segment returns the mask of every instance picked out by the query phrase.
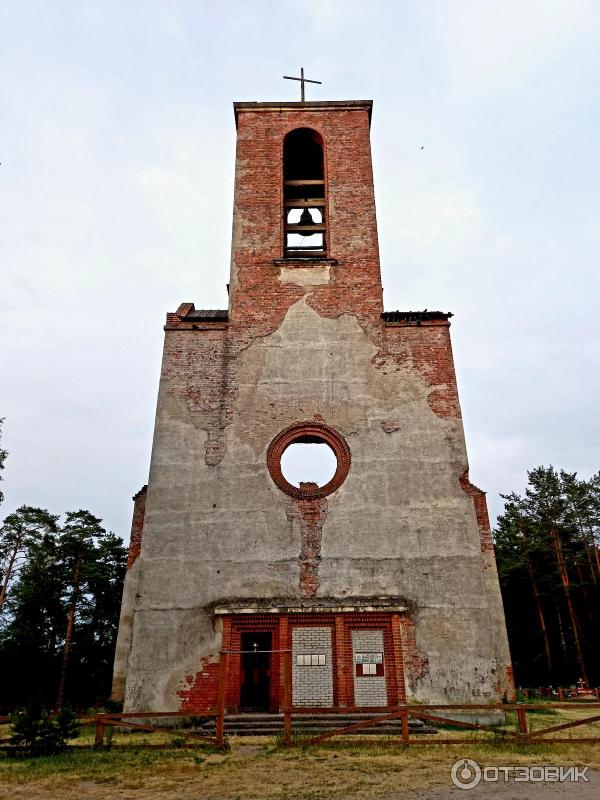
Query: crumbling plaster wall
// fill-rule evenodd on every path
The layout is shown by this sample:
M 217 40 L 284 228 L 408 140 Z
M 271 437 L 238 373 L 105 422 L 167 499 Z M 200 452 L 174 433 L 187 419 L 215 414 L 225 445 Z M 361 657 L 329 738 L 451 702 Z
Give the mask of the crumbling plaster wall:
M 384 324 L 370 142 L 370 103 L 362 101 L 338 104 L 237 104 L 237 148 L 228 323 L 195 325 L 182 312 L 168 317 L 127 681 L 127 708 L 177 709 L 187 676 L 210 671 L 219 648 L 220 629 L 210 621 L 209 606 L 243 598 L 299 599 L 308 604 L 322 598 L 403 597 L 413 617 L 402 626 L 409 659 L 407 695 L 432 702 L 495 699 L 507 688 L 508 648 L 488 529 L 481 517 L 481 497 L 467 480 L 467 462 L 447 322 L 441 321 L 414 326 Z M 297 127 L 313 127 L 324 141 L 328 262 L 316 264 L 279 263 L 283 252 L 282 154 L 285 134 Z M 273 484 L 266 466 L 267 447 L 275 435 L 292 423 L 317 419 L 338 430 L 348 441 L 353 461 L 346 482 L 334 493 L 316 504 L 292 500 Z
M 171 331 L 167 332 L 151 469 L 126 696 L 126 707 L 170 710 L 179 707 L 177 693 L 202 660 L 219 650 L 219 630 L 214 630 L 206 607 L 235 598 L 301 598 L 299 559 L 301 531 L 289 510 L 290 499 L 273 484 L 265 463 L 269 442 L 284 427 L 301 420 L 318 418 L 339 431 L 351 446 L 352 464 L 345 484 L 326 501 L 315 597 L 395 596 L 405 597 L 415 618 L 417 647 L 429 669 L 408 687 L 408 695 L 429 702 L 498 699 L 501 673 L 509 663 L 498 613 L 499 590 L 484 578 L 479 530 L 472 500 L 458 482 L 468 466 L 455 386 L 437 385 L 427 366 L 414 360 L 427 336 L 429 352 L 450 347 L 447 325 L 421 330 L 403 327 L 381 329 L 371 336 L 352 313 L 326 318 L 311 306 L 311 285 L 289 308 L 279 328 L 240 346 L 227 332 Z M 221 442 L 216 460 L 207 444 L 217 429 Z M 436 409 L 430 398 L 440 393 L 446 400 Z

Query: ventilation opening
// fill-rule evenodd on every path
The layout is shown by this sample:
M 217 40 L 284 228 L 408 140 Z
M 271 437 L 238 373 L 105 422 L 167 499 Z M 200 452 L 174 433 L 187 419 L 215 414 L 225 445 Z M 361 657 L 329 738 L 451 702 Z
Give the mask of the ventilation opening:
M 295 487 L 299 488 L 301 483 L 311 483 L 321 487 L 329 483 L 333 478 L 337 469 L 337 459 L 332 449 L 325 442 L 301 442 L 297 441 L 289 445 L 281 457 L 281 470 L 286 480 Z

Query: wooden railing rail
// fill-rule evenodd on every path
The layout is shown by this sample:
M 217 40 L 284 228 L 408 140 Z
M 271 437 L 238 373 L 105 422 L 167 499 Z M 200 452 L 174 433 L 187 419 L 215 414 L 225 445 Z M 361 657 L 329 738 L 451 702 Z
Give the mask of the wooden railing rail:
M 286 745 L 291 742 L 291 725 L 294 715 L 355 714 L 376 714 L 366 719 L 336 728 L 298 742 L 300 744 L 319 744 L 338 736 L 356 733 L 394 719 L 400 719 L 402 744 L 467 744 L 489 742 L 491 739 L 453 738 L 429 738 L 421 734 L 411 737 L 409 719 L 421 720 L 446 727 L 490 733 L 502 741 L 512 740 L 523 743 L 600 743 L 600 736 L 587 738 L 577 737 L 559 737 L 545 738 L 550 734 L 589 724 L 600 722 L 600 714 L 540 729 L 530 729 L 527 712 L 539 713 L 541 709 L 573 709 L 573 702 L 557 703 L 531 703 L 493 704 L 428 704 L 373 707 L 348 706 L 314 707 L 294 706 L 288 709 L 290 720 L 290 735 L 285 740 Z M 457 715 L 468 716 L 480 711 L 507 713 L 516 712 L 517 723 L 514 731 L 494 725 L 452 718 Z M 587 701 L 586 708 L 600 710 L 600 702 Z M 390 736 L 390 743 L 397 741 L 397 737 Z M 452 716 L 446 716 L 443 712 L 452 712 Z M 434 715 L 432 711 L 442 712 Z

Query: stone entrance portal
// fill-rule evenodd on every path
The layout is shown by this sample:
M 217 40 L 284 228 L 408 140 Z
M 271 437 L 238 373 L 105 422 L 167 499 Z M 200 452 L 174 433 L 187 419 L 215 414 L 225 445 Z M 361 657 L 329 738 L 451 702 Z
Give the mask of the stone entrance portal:
M 295 707 L 315 708 L 365 706 L 381 706 L 406 702 L 404 661 L 413 662 L 412 647 L 413 622 L 403 610 L 365 610 L 357 606 L 323 612 L 295 609 L 293 613 L 287 613 L 282 609 L 248 610 L 244 613 L 219 609 L 217 613 L 223 637 L 223 650 L 229 653 L 226 670 L 226 706 L 229 712 L 277 712 L 283 709 L 284 653 L 291 655 L 292 702 Z M 216 696 L 218 688 L 218 663 L 211 672 L 203 671 L 199 677 L 206 687 L 212 682 L 209 692 Z M 193 708 L 197 704 L 195 687 L 181 694 L 186 700 L 185 707 Z M 403 636 L 407 643 L 407 650 L 403 644 Z

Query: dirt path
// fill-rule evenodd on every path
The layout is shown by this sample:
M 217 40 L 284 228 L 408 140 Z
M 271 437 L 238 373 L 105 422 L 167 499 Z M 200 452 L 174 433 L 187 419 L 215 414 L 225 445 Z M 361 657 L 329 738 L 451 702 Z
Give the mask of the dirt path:
M 484 783 L 472 789 L 461 789 L 453 787 L 437 787 L 410 795 L 401 795 L 397 798 L 391 797 L 386 800 L 457 800 L 461 798 L 465 800 L 487 800 L 492 797 L 501 800 L 568 800 L 597 800 L 600 796 L 600 772 L 589 770 L 586 775 L 590 781 L 550 783 L 545 784 L 533 782 Z
M 600 748 L 596 745 L 565 745 L 560 748 L 538 748 L 529 752 L 495 747 L 473 747 L 461 755 L 461 767 L 467 757 L 502 774 L 500 765 L 531 766 L 543 764 L 554 767 L 589 764 L 588 782 L 540 783 L 482 783 L 474 789 L 452 788 L 451 769 L 459 753 L 453 748 L 409 748 L 402 751 L 379 745 L 344 746 L 303 751 L 278 748 L 274 742 L 245 740 L 233 743 L 231 753 L 174 749 L 156 750 L 115 749 L 97 752 L 86 748 L 49 759 L 26 760 L 0 759 L 0 800 L 446 800 L 494 800 L 595 800 L 600 797 Z
M 346 796 L 345 800 L 460 800 L 487 800 L 493 798 L 499 800 L 587 800 L 596 800 L 600 795 L 600 772 L 591 770 L 588 774 L 589 782 L 571 782 L 544 784 L 538 783 L 488 783 L 469 790 L 445 786 L 438 786 L 425 791 L 412 792 L 406 788 L 401 793 L 382 796 L 378 793 L 376 781 L 368 790 L 352 796 Z M 202 777 L 195 780 L 182 782 L 172 781 L 170 786 L 164 784 L 152 786 L 152 781 L 145 781 L 143 786 L 111 786 L 93 781 L 81 781 L 73 783 L 68 794 L 57 793 L 52 787 L 34 787 L 30 785 L 12 786 L 9 793 L 4 794 L 0 788 L 0 799 L 6 800 L 57 800 L 58 796 L 88 800 L 203 800 L 216 797 L 213 791 L 205 792 Z M 282 792 L 282 800 L 296 800 L 296 798 L 320 800 L 331 796 L 325 787 L 323 791 L 292 793 Z M 239 785 L 234 793 L 218 793 L 219 800 L 246 800 L 242 789 Z

